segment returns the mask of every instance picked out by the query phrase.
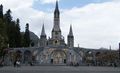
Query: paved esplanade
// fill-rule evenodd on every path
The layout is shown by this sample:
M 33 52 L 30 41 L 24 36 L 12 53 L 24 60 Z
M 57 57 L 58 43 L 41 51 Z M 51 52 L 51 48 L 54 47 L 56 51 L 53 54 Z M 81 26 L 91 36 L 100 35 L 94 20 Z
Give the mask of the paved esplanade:
M 0 68 L 0 73 L 120 73 L 120 66 L 119 68 L 117 67 L 95 67 L 87 66 L 89 67 L 83 66 L 78 67 L 64 66 L 27 66 L 17 67 L 19 68 L 15 67 L 7 66 L 9 67 L 4 67 Z

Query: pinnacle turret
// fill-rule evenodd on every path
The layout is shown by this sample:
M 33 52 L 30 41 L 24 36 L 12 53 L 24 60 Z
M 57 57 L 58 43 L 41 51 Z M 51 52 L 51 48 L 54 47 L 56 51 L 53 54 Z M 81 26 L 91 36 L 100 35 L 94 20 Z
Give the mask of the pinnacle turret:
M 43 23 L 41 34 L 41 36 L 46 36 L 44 26 L 44 25 Z
M 70 27 L 69 34 L 67 35 L 72 36 L 73 36 L 72 25 L 70 25 Z
M 41 47 L 45 47 L 47 43 L 46 34 L 45 33 L 44 24 L 43 24 L 41 33 L 40 40 L 40 45 Z
M 74 38 L 72 28 L 72 26 L 70 26 L 69 35 L 68 33 L 67 41 L 68 47 L 74 47 Z

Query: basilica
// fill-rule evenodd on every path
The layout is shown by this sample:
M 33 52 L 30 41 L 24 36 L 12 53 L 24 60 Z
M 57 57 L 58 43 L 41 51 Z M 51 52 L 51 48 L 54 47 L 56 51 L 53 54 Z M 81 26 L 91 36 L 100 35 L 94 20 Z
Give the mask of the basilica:
M 40 63 L 56 64 L 65 64 L 71 62 L 80 62 L 82 59 L 80 55 L 76 52 L 74 50 L 74 38 L 72 30 L 72 26 L 70 26 L 70 30 L 68 35 L 67 38 L 67 43 L 66 45 L 63 35 L 62 37 L 62 32 L 60 28 L 60 13 L 58 3 L 57 1 L 56 4 L 54 14 L 54 23 L 53 28 L 51 32 L 51 38 L 48 38 L 47 40 L 45 31 L 44 26 L 43 24 L 42 28 L 42 31 L 41 32 L 39 44 L 40 44 L 40 49 L 44 49 L 39 53 L 40 54 L 36 56 L 36 60 Z
M 66 64 L 71 63 L 71 62 L 78 63 L 82 62 L 82 57 L 83 55 L 81 51 L 81 55 L 79 52 L 75 51 L 76 48 L 74 46 L 74 37 L 72 29 L 72 26 L 70 26 L 69 34 L 68 34 L 67 38 L 67 42 L 66 44 L 63 35 L 62 37 L 62 32 L 60 28 L 60 13 L 58 3 L 58 1 L 56 1 L 56 4 L 54 12 L 54 21 L 53 28 L 51 32 L 51 39 L 50 36 L 47 40 L 47 36 L 45 32 L 44 24 L 43 24 L 40 37 L 39 42 L 39 46 L 37 47 L 21 48 L 15 48 L 10 51 L 12 52 L 16 52 L 17 56 L 16 58 L 22 62 L 20 63 L 28 64 L 29 62 L 33 62 L 33 61 L 37 64 L 64 64 L 62 65 Z M 12 61 L 14 59 L 11 59 L 11 63 Z
M 72 29 L 72 25 L 70 25 L 70 29 L 67 37 L 67 43 L 65 43 L 65 40 L 63 36 L 62 37 L 62 32 L 60 26 L 60 13 L 58 3 L 58 1 L 56 1 L 56 4 L 54 12 L 54 20 L 53 27 L 51 33 L 51 38 L 50 36 L 47 40 L 47 34 L 46 36 L 45 29 L 44 24 L 43 24 L 40 37 L 39 42 L 38 41 L 39 46 L 34 47 L 20 48 L 11 48 L 8 55 L 6 55 L 5 62 L 8 65 L 12 65 L 15 60 L 19 60 L 23 65 L 28 65 L 30 63 L 34 63 L 36 65 L 64 65 L 77 64 L 82 65 L 88 63 L 97 63 L 97 60 L 96 55 L 98 55 L 102 53 L 103 54 L 106 52 L 108 52 L 108 50 L 105 50 L 101 49 L 103 50 L 88 49 L 80 47 L 74 47 L 74 37 Z

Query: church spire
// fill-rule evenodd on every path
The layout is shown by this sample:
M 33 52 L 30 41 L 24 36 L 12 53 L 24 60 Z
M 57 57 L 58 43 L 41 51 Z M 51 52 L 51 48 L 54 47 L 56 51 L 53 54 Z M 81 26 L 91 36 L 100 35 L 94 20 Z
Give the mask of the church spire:
M 56 1 L 55 11 L 56 13 L 56 11 L 59 12 L 58 1 Z
M 47 44 L 46 34 L 45 33 L 44 24 L 43 24 L 41 33 L 40 40 L 40 45 L 41 47 L 45 47 Z
M 72 25 L 70 25 L 70 27 L 69 36 L 73 36 Z
M 59 18 L 59 12 L 60 14 L 59 10 L 58 1 L 56 1 L 55 11 L 54 12 L 54 16 L 55 18 Z
M 41 36 L 46 36 L 44 26 L 44 25 L 43 23 L 41 34 Z
M 59 10 L 58 5 L 58 1 L 56 1 L 56 5 L 55 10 Z
M 54 14 L 54 23 L 52 31 L 52 38 L 56 38 L 61 39 L 61 35 L 60 22 L 60 14 L 58 5 L 58 1 L 56 1 L 56 4 Z

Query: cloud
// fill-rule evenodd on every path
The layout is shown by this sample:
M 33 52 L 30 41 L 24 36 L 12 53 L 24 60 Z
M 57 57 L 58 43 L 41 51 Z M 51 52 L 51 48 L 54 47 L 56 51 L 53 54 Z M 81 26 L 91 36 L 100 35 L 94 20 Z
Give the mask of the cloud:
M 80 45 L 81 46 L 86 47 L 84 46 L 88 47 L 92 47 L 93 46 L 97 48 L 101 46 L 108 48 L 111 44 L 113 48 L 117 48 L 118 47 L 118 43 L 120 40 L 120 33 L 119 35 L 120 29 L 119 30 L 120 24 L 119 26 L 120 22 L 119 23 L 120 15 L 120 8 L 119 10 L 120 6 L 120 1 L 119 3 L 113 2 L 106 2 L 104 3 L 90 4 L 86 6 L 81 8 L 76 8 L 78 7 L 72 8 L 73 9 L 63 11 L 62 18 L 61 17 L 63 23 L 62 27 L 64 27 L 64 28 L 63 29 L 67 28 L 68 29 L 69 24 L 67 23 L 71 23 L 68 21 L 72 21 L 74 33 L 76 39 L 75 40 L 76 44 L 79 43 Z M 67 26 L 65 27 L 63 26 Z M 66 31 L 65 29 L 64 31 Z
M 119 2 L 120 2 L 120 0 L 112 0 L 112 1 L 116 2 L 114 1 Z
M 41 11 L 38 11 L 32 8 L 32 4 L 34 3 L 34 0 L 3 0 L 1 1 L 0 2 L 1 3 L 2 3 L 4 7 L 4 14 L 5 12 L 5 11 L 9 9 L 10 8 L 12 12 L 13 19 L 20 18 L 21 22 L 20 20 L 21 24 L 21 27 L 23 28 L 21 28 L 23 32 L 26 23 L 30 23 L 30 26 L 34 25 L 32 24 L 31 23 L 32 20 L 34 22 L 35 21 L 34 18 L 37 18 L 39 15 L 39 18 L 43 19 L 41 18 L 43 17 L 45 13 Z
M 60 9 L 61 11 L 61 27 L 63 36 L 64 36 L 66 40 L 69 31 L 69 27 L 71 23 L 72 25 L 75 38 L 75 45 L 76 47 L 78 43 L 81 47 L 95 48 L 98 48 L 103 47 L 108 48 L 110 44 L 111 45 L 113 49 L 118 49 L 118 44 L 120 41 L 120 28 L 119 30 L 120 24 L 119 20 L 120 18 L 120 2 L 115 2 L 118 0 L 114 0 L 110 2 L 98 3 L 91 3 L 83 7 L 74 7 L 70 9 Z M 35 0 L 4 0 L 0 1 L 4 6 L 5 11 L 10 8 L 12 11 L 13 19 L 20 18 L 21 22 L 21 28 L 23 32 L 24 30 L 26 22 L 30 24 L 30 30 L 34 32 L 39 36 L 41 32 L 41 28 L 44 22 L 47 35 L 50 36 L 51 36 L 51 32 L 53 25 L 53 12 L 45 12 L 41 10 L 39 10 L 39 11 L 33 8 L 32 7 L 33 4 Z M 53 3 L 56 1 L 54 0 L 40 0 L 44 3 Z
M 36 0 L 42 2 L 42 4 L 44 4 L 55 3 L 56 1 L 60 1 L 58 0 Z
M 4 6 L 4 9 L 10 9 L 8 8 L 12 9 L 15 9 L 21 7 L 27 7 L 31 6 L 34 0 L 0 0 L 0 4 L 1 2 Z

